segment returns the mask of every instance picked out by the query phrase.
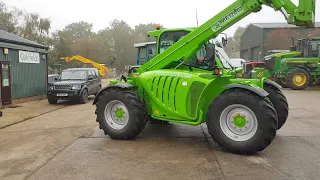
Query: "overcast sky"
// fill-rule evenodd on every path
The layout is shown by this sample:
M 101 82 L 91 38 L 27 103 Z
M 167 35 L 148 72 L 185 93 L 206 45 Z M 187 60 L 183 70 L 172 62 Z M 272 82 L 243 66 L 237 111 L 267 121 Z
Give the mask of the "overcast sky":
M 236 0 L 198 0 L 194 1 L 188 0 L 163 0 L 159 1 L 143 0 L 3 0 L 9 7 L 15 6 L 26 11 L 39 13 L 43 17 L 50 17 L 52 21 L 52 29 L 63 29 L 65 25 L 73 22 L 82 21 L 93 23 L 95 31 L 107 27 L 110 21 L 116 18 L 120 20 L 124 20 L 132 26 L 142 23 L 148 23 L 150 22 L 159 23 L 168 28 L 185 27 L 192 27 L 196 26 L 195 9 L 198 9 L 198 18 L 200 24 L 212 17 L 235 1 Z M 285 22 L 284 18 L 280 12 L 274 12 L 274 10 L 266 6 L 258 13 L 250 15 L 224 32 L 232 36 L 237 26 L 244 26 L 250 23 L 259 22 Z M 320 11 L 316 16 L 316 21 L 319 21 L 320 15 Z M 320 9 L 320 5 L 318 2 L 316 9 Z M 299 0 L 293 0 L 296 4 Z

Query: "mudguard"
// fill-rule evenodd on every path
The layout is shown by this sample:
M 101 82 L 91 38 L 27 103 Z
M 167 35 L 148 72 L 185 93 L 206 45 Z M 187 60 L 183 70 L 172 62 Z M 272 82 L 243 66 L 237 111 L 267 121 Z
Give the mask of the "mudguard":
M 310 73 L 309 69 L 307 67 L 300 65 L 295 66 L 303 69 L 304 69 L 309 73 Z
M 81 88 L 80 92 L 80 96 L 86 88 L 87 90 L 88 88 L 87 89 L 87 85 L 85 85 Z
M 282 87 L 282 86 L 275 82 L 267 79 L 263 82 L 269 85 L 274 86 L 276 88 L 281 89 Z
M 261 88 L 257 88 L 252 86 L 241 84 L 230 84 L 225 86 L 222 88 L 228 89 L 235 88 L 239 88 L 246 89 L 253 92 L 262 97 L 266 97 L 270 94 L 268 92 Z
M 111 88 L 119 88 L 124 89 L 129 88 L 127 89 L 134 87 L 134 85 L 127 83 L 122 83 L 120 84 L 112 84 L 107 86 L 100 90 L 98 94 L 96 96 L 93 102 L 93 105 L 95 105 L 100 95 L 105 91 Z

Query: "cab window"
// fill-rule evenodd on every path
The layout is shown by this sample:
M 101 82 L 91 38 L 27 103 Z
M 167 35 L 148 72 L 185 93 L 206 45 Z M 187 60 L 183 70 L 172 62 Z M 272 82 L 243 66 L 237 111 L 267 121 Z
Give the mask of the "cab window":
M 158 53 L 162 53 L 165 50 L 171 46 L 179 40 L 184 36 L 188 34 L 190 32 L 184 31 L 177 31 L 173 32 L 165 32 L 160 36 L 159 41 L 159 48 Z

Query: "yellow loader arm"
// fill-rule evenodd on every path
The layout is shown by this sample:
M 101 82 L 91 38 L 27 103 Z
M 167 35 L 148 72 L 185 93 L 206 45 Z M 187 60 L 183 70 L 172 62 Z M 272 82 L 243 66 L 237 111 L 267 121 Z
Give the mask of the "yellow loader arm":
M 108 68 L 93 61 L 81 56 L 78 55 L 70 57 L 65 57 L 59 58 L 65 60 L 67 62 L 69 62 L 73 60 L 77 60 L 86 64 L 90 64 L 94 67 L 98 69 L 100 76 L 104 76 L 107 75 L 108 69 Z

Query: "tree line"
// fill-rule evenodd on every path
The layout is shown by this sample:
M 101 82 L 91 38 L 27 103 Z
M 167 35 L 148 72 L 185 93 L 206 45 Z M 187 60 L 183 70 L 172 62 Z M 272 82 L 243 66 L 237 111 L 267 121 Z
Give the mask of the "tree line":
M 49 46 L 48 59 L 48 65 L 52 68 L 58 67 L 59 63 L 63 67 L 77 67 L 82 65 L 82 63 L 78 62 L 67 63 L 59 58 L 75 55 L 80 55 L 99 63 L 104 64 L 111 68 L 117 68 L 123 69 L 125 65 L 134 65 L 137 51 L 133 46 L 133 44 L 143 42 L 153 41 L 156 39 L 147 36 L 147 32 L 155 29 L 157 23 L 139 24 L 133 27 L 123 20 L 115 19 L 109 22 L 109 26 L 96 32 L 93 29 L 93 24 L 85 21 L 75 22 L 67 25 L 62 29 L 51 32 L 51 19 L 41 17 L 36 13 L 25 12 L 18 8 L 14 7 L 10 9 L 0 0 L 0 29 L 38 43 Z M 226 48 L 227 53 L 230 55 L 240 44 L 240 38 L 243 29 L 239 28 L 238 29 L 234 37 L 228 37 L 229 44 Z M 116 59 L 116 63 L 109 59 Z

